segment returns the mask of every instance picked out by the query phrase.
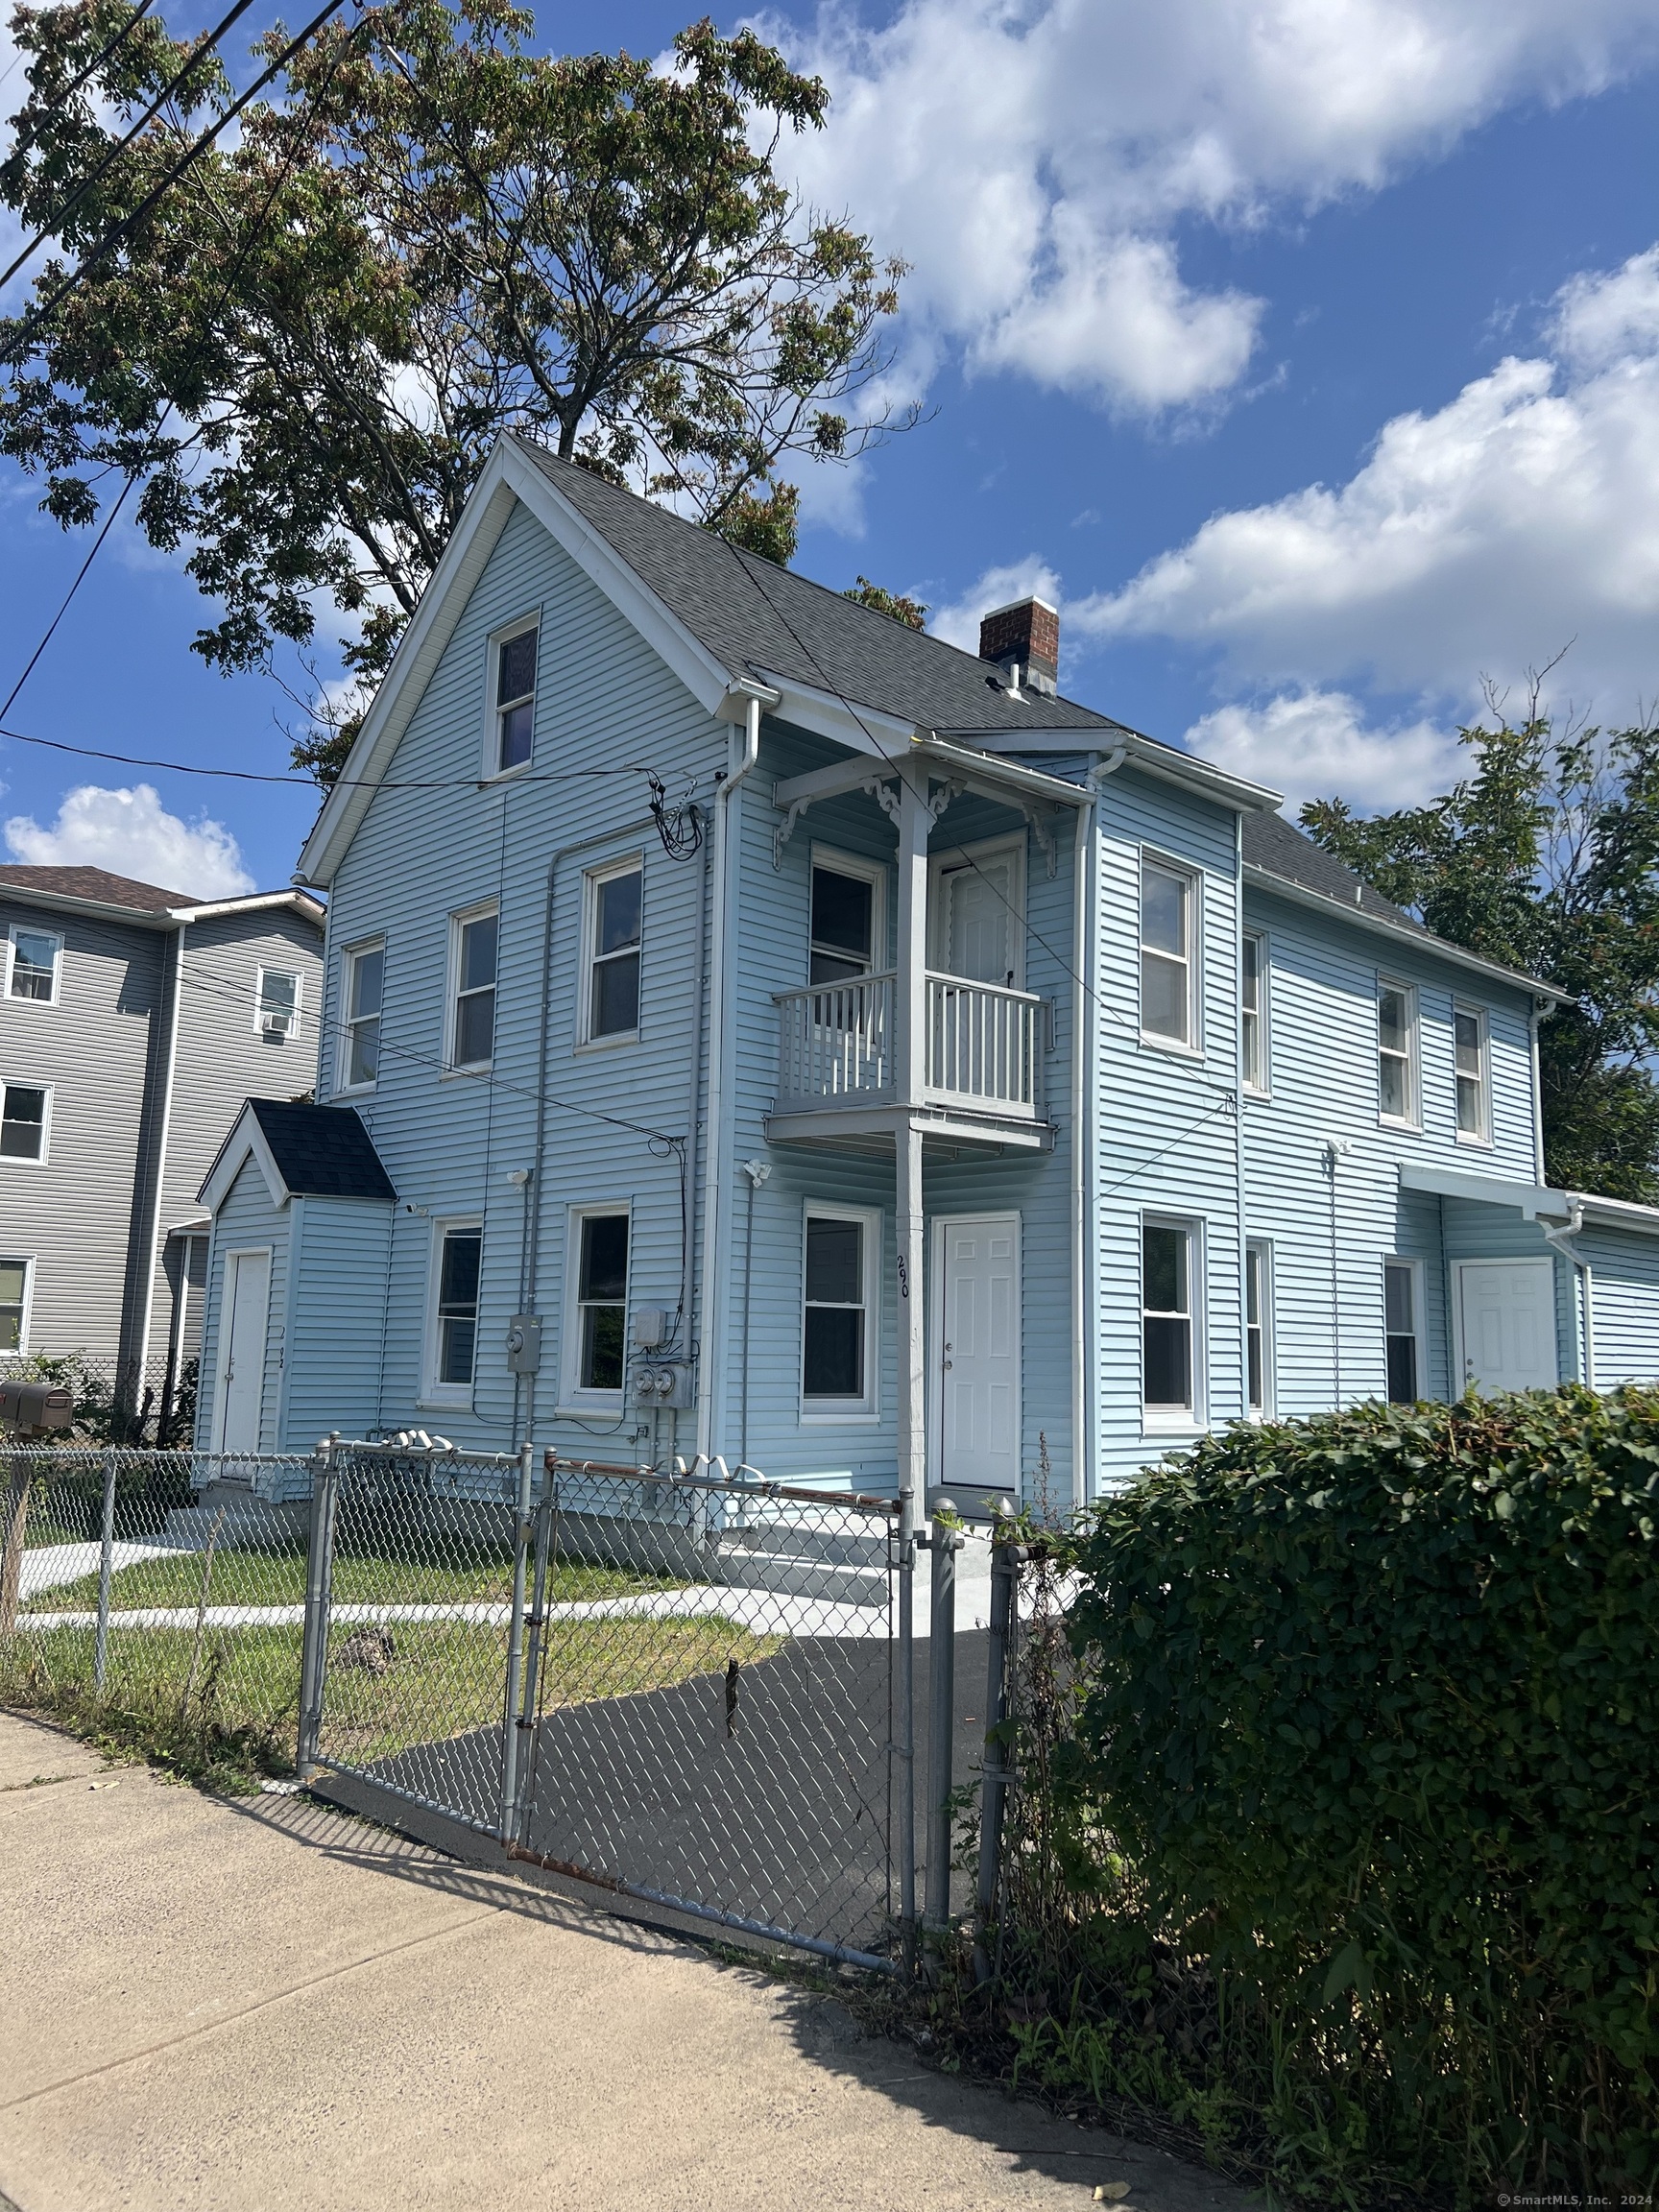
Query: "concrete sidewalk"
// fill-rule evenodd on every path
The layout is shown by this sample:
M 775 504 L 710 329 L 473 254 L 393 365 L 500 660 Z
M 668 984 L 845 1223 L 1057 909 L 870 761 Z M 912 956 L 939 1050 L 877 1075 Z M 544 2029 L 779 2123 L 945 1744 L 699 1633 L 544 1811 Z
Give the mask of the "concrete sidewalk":
M 0 1714 L 0 2204 L 36 2212 L 265 2212 L 265 2208 L 418 2212 L 514 2201 L 541 2212 L 764 2212 L 794 2205 L 873 2212 L 1083 2212 L 1098 2183 L 1124 2182 L 1139 2212 L 1244 2212 L 1246 2194 L 1159 2154 L 925 2071 L 906 2048 L 861 2036 L 844 2007 L 487 1866 L 466 1863 L 301 1798 L 217 1799 L 101 1760 L 56 1730 Z

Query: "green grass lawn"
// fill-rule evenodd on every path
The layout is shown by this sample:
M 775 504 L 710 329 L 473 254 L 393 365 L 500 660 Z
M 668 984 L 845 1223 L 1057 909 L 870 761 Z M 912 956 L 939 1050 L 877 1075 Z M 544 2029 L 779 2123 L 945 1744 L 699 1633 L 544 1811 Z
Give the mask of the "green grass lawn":
M 423 1555 L 373 1553 L 342 1547 L 336 1549 L 333 1596 L 336 1603 L 507 1602 L 512 1595 L 512 1552 L 457 1545 Z M 304 1601 L 307 1559 L 302 1546 L 294 1549 L 221 1547 L 213 1554 L 207 1602 L 213 1605 L 271 1605 Z M 112 1610 L 195 1607 L 202 1599 L 204 1554 L 191 1551 L 143 1561 L 116 1572 L 111 1578 Z M 562 1560 L 549 1575 L 550 1596 L 557 1601 L 588 1599 L 676 1587 L 672 1579 L 618 1569 Z M 37 1593 L 26 1602 L 26 1611 L 48 1612 L 92 1610 L 98 1599 L 98 1575 L 94 1574 Z

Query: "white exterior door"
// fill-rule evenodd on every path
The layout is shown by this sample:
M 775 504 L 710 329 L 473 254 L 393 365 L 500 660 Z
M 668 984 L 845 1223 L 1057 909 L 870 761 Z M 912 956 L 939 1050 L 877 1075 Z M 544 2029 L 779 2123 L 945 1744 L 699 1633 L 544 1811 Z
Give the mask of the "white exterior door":
M 228 1275 L 222 1310 L 225 1347 L 219 1395 L 218 1450 L 229 1454 L 256 1453 L 259 1448 L 271 1260 L 269 1249 L 236 1252 L 228 1256 Z
M 1552 1262 L 1547 1259 L 1502 1262 L 1464 1262 L 1457 1264 L 1462 1383 L 1473 1382 L 1483 1394 L 1555 1387 L 1558 1380 Z
M 935 1478 L 949 1493 L 953 1485 L 1018 1491 L 1020 1475 L 1021 1374 L 1021 1287 L 1020 1215 L 1018 1214 L 944 1218 L 935 1225 L 935 1331 L 938 1417 Z

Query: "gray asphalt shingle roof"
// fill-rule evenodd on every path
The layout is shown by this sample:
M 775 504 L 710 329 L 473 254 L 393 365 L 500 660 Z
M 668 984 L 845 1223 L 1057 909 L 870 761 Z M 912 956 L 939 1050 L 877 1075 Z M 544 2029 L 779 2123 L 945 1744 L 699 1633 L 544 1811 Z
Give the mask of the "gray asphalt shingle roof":
M 1027 695 L 1016 702 L 977 656 L 902 624 L 790 570 L 734 548 L 713 533 L 521 438 L 518 446 L 716 660 L 733 671 L 768 671 L 944 733 L 1050 730 L 1113 733 L 1122 726 L 1071 701 Z
M 1374 918 L 1412 929 L 1427 938 L 1433 936 L 1407 913 L 1390 902 L 1279 813 L 1258 812 L 1243 816 L 1243 851 L 1245 863 L 1337 901 Z

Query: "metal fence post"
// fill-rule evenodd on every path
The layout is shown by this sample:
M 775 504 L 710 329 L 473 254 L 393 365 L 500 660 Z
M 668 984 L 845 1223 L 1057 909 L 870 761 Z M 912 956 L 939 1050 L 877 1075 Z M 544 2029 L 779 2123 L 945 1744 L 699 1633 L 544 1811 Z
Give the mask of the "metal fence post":
M 116 1473 L 116 1453 L 111 1449 L 105 1453 L 103 1501 L 94 1666 L 94 1692 L 102 1696 L 106 1684 L 112 1572 Z
M 898 1535 L 898 1712 L 894 1755 L 899 1767 L 899 1799 L 900 1912 L 904 1969 L 907 1975 L 914 1969 L 917 1927 L 914 1724 L 914 1573 L 917 1537 L 911 1519 L 913 1501 L 902 1500 L 902 1514 Z
M 500 1836 L 503 1845 L 513 1842 L 517 1806 L 528 1551 L 533 1532 L 531 1514 L 533 1479 L 533 1446 L 527 1441 L 519 1452 L 515 1511 L 514 1569 L 503 1718 Z
M 977 1984 L 989 1982 L 993 1969 L 985 1942 L 1000 1882 L 1003 1823 L 1009 1767 L 1005 1737 L 1009 1709 L 1009 1671 L 1017 1615 L 1018 1575 L 1025 1551 L 999 1527 L 992 1547 L 990 1617 L 989 1621 L 986 1729 L 981 1770 L 981 1812 L 974 1921 L 974 1973 Z
M 335 1454 L 337 1435 L 331 1434 L 319 1442 L 313 1462 L 312 1504 L 307 1557 L 307 1579 L 302 1647 L 300 1717 L 296 1765 L 301 1780 L 308 1780 L 316 1767 L 320 1745 L 332 1589 L 332 1562 L 338 1482 Z
M 956 1554 L 964 1542 L 945 1518 L 955 1510 L 949 1497 L 936 1499 L 929 1543 L 931 1558 L 929 1680 L 930 1695 L 926 1864 L 925 1920 L 931 1929 L 944 1930 L 950 1918 L 950 1865 L 954 1679 Z
M 517 1783 L 518 1799 L 513 1832 L 519 1843 L 527 1846 L 534 1807 L 535 1734 L 544 1642 L 555 1502 L 554 1479 L 550 1472 L 535 1513 L 535 1559 L 527 1625 L 529 1630 L 518 1727 L 520 1741 Z

